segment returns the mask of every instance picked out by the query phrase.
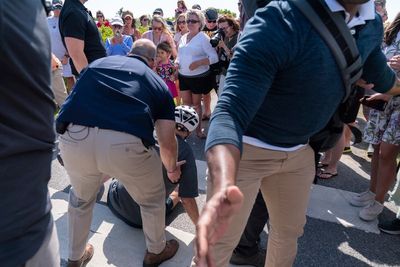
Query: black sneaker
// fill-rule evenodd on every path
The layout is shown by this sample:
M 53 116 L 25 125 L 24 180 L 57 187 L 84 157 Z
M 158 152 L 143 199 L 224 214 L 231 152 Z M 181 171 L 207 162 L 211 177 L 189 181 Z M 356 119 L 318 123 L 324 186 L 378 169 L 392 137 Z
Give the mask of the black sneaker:
M 394 219 L 393 221 L 380 223 L 379 222 L 378 226 L 381 231 L 387 233 L 387 234 L 398 235 L 400 234 L 400 219 Z
M 257 254 L 249 256 L 243 256 L 242 254 L 236 253 L 234 252 L 230 260 L 230 263 L 236 265 L 248 265 L 258 267 L 264 267 L 265 264 L 266 252 L 265 250 L 259 250 Z

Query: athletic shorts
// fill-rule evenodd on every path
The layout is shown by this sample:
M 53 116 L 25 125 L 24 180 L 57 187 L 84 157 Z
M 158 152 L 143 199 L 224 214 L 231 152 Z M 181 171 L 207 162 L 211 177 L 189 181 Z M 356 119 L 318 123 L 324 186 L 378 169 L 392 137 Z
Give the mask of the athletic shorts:
M 179 81 L 180 91 L 190 91 L 194 94 L 207 94 L 213 89 L 217 87 L 216 82 L 216 76 L 210 72 L 206 72 L 206 73 L 196 76 L 191 77 L 189 76 L 184 76 L 180 74 L 179 75 Z

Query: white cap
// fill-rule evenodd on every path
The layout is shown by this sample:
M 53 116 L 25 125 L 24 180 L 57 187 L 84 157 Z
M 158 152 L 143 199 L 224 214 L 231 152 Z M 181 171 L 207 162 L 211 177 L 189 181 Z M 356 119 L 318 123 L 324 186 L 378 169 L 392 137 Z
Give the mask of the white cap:
M 118 17 L 114 17 L 111 21 L 112 22 L 109 24 L 114 25 L 124 26 L 122 19 L 123 18 Z

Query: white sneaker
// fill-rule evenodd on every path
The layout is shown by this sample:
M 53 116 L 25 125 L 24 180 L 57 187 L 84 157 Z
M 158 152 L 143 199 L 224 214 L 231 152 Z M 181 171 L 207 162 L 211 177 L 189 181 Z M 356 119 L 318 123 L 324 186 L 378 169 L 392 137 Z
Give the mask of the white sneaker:
M 383 211 L 384 205 L 378 202 L 379 201 L 375 201 L 369 205 L 365 207 L 360 211 L 359 216 L 362 220 L 368 221 L 372 221 L 376 219 L 379 214 Z
M 351 198 L 350 203 L 352 205 L 358 207 L 364 207 L 372 203 L 375 199 L 375 193 L 372 192 L 368 190 L 368 191 L 363 192 L 358 194 Z
M 368 145 L 367 151 L 367 155 L 370 159 L 373 155 L 374 151 L 374 149 L 371 143 Z

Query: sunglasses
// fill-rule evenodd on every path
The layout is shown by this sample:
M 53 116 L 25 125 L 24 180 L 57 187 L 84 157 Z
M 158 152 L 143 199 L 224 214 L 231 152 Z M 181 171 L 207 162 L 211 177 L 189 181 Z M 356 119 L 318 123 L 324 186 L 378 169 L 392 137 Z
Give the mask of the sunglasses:
M 95 17 L 99 18 L 103 18 L 103 16 L 102 15 L 98 15 Z
M 131 20 L 133 19 L 129 16 L 128 16 L 123 19 L 125 20 Z
M 149 19 L 148 18 L 144 18 L 144 19 L 141 20 L 143 21 L 149 21 Z
M 207 20 L 208 23 L 216 23 L 216 20 Z
M 198 20 L 193 20 L 190 19 L 186 20 L 186 23 L 189 24 L 195 24 L 201 22 Z
M 186 21 L 184 20 L 180 21 L 177 21 L 178 26 L 180 24 L 186 24 Z
M 164 29 L 161 27 L 153 27 L 152 29 L 155 31 L 161 31 Z

